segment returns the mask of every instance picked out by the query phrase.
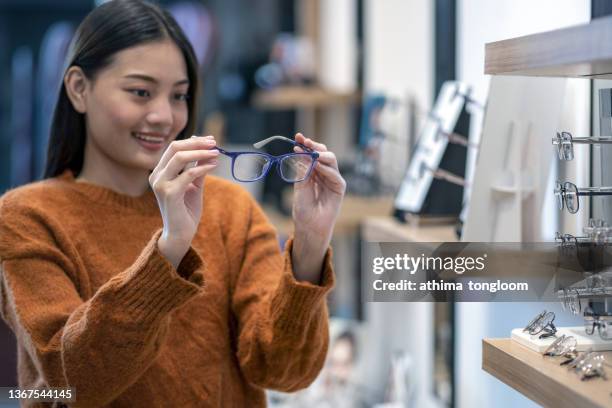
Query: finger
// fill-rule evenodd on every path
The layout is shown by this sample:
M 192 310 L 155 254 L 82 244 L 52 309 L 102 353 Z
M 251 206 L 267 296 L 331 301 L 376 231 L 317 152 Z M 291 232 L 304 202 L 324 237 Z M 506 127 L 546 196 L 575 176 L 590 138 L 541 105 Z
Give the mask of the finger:
M 339 194 L 343 194 L 345 190 L 346 184 L 345 180 L 342 177 L 338 170 L 329 166 L 318 163 L 315 167 L 313 171 L 313 175 L 317 182 L 320 182 L 335 192 Z
M 309 138 L 304 137 L 301 133 L 297 133 L 295 139 L 300 143 L 316 151 L 327 151 L 327 147 L 325 144 L 316 142 L 313 140 Z M 298 141 L 298 140 L 302 140 L 303 141 Z
M 299 143 L 304 144 L 306 139 L 304 135 L 300 133 L 296 133 L 295 138 L 294 136 L 295 141 Z
M 214 160 L 219 156 L 220 152 L 216 149 L 204 150 L 184 151 L 180 151 L 175 154 L 158 176 L 158 179 L 167 181 L 175 179 L 181 171 L 188 171 L 193 166 L 185 167 L 191 162 L 198 162 L 198 164 L 202 164 L 210 162 Z
M 329 151 L 324 151 L 326 152 L 319 152 L 319 156 L 318 160 L 319 162 L 330 166 L 336 169 L 338 169 L 338 165 L 337 158 L 334 153 Z M 298 146 L 294 147 L 294 149 L 295 153 L 302 153 L 305 151 L 302 149 Z
M 214 136 L 199 137 L 194 135 L 190 138 L 181 140 L 176 140 L 170 143 L 168 147 L 164 152 L 155 169 L 164 169 L 170 160 L 177 152 L 187 150 L 192 150 L 210 148 L 215 146 Z
M 186 190 L 191 183 L 204 176 L 214 169 L 218 164 L 216 160 L 200 165 L 186 170 L 173 181 L 172 185 L 172 189 L 176 192 L 182 191 Z M 197 187 L 202 187 L 203 183 L 193 184 Z

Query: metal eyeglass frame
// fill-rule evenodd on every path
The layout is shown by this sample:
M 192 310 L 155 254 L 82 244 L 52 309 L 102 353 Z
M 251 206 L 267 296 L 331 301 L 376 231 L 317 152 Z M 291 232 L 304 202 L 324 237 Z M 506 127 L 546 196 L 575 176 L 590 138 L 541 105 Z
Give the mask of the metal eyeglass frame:
M 568 336 L 564 334 L 554 340 L 546 349 L 543 354 L 546 356 L 561 356 L 566 355 L 570 353 L 574 353 L 576 349 L 577 343 L 577 339 L 573 336 Z
M 573 138 L 570 132 L 557 132 L 556 137 L 552 139 L 552 144 L 557 147 L 559 159 L 567 161 L 573 160 L 574 157 L 573 144 L 612 144 L 612 137 L 591 137 Z
M 307 180 L 316 164 L 319 157 L 319 153 L 310 148 L 287 137 L 276 135 L 255 143 L 252 145 L 256 148 L 260 148 L 273 141 L 278 140 L 285 141 L 301 148 L 305 152 L 301 153 L 294 152 L 276 156 L 263 152 L 241 151 L 235 151 L 231 152 L 219 147 L 215 147 L 219 152 L 231 158 L 231 165 L 232 177 L 236 180 L 242 182 L 254 182 L 263 179 L 269 173 L 270 169 L 276 165 L 279 176 L 286 182 L 291 183 L 295 183 Z M 244 180 L 237 177 L 234 170 L 234 165 L 237 158 L 241 155 L 257 155 L 265 157 L 268 161 L 263 170 L 261 175 L 254 179 Z M 282 161 L 289 157 L 295 156 L 309 156 L 313 159 L 310 167 L 304 176 L 298 180 L 287 179 L 283 174 L 281 165 Z
M 580 207 L 579 198 L 581 196 L 612 196 L 612 187 L 596 187 L 578 188 L 575 184 L 568 181 L 565 182 L 557 181 L 555 186 L 554 193 L 557 198 L 559 209 L 562 210 L 565 206 L 570 214 L 574 214 L 578 212 Z M 568 203 L 575 202 L 575 206 Z
M 598 219 L 589 219 L 589 225 L 583 228 L 584 236 L 575 236 L 571 234 L 563 234 L 559 232 L 556 232 L 554 241 L 560 243 L 562 247 L 572 247 L 578 244 L 608 244 L 612 243 L 612 229 L 604 220 Z
M 531 335 L 537 335 L 542 333 L 538 338 L 545 338 L 555 336 L 557 329 L 554 324 L 555 316 L 555 312 L 548 312 L 544 310 L 531 320 L 531 322 L 522 330 L 527 332 Z
M 607 377 L 604 367 L 605 365 L 609 365 L 605 360 L 604 355 L 598 352 L 595 352 L 590 349 L 576 356 L 573 360 L 569 361 L 568 369 L 572 370 L 581 376 L 581 380 L 587 380 L 596 377 L 600 377 L 605 380 Z
M 586 311 L 584 316 L 585 326 L 585 333 L 588 335 L 593 335 L 595 332 L 596 327 L 600 337 L 604 340 L 612 340 L 612 316 L 601 315 L 587 314 Z
M 577 288 L 563 288 L 561 297 L 563 298 L 562 306 L 563 310 L 567 310 L 574 315 L 578 315 L 582 310 L 582 305 L 580 293 Z

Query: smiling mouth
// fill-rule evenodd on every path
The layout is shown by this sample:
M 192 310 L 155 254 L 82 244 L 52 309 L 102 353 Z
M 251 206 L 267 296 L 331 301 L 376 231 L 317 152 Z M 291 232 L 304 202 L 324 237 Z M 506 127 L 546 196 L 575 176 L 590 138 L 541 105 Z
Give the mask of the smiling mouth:
M 158 144 L 162 144 L 165 140 L 165 138 L 163 137 L 158 137 L 140 134 L 142 133 L 132 132 L 132 136 L 136 138 L 137 139 L 150 143 Z

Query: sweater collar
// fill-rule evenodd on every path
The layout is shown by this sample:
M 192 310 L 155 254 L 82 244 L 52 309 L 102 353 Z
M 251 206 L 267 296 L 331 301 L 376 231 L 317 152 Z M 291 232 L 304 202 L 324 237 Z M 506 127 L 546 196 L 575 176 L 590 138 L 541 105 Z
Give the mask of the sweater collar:
M 58 178 L 66 182 L 71 188 L 84 194 L 89 199 L 95 202 L 99 203 L 112 205 L 116 207 L 127 208 L 133 209 L 148 213 L 159 213 L 159 209 L 155 195 L 150 187 L 142 196 L 132 196 L 122 193 L 116 191 L 106 187 L 88 182 L 77 182 L 71 169 L 66 169 L 60 174 Z

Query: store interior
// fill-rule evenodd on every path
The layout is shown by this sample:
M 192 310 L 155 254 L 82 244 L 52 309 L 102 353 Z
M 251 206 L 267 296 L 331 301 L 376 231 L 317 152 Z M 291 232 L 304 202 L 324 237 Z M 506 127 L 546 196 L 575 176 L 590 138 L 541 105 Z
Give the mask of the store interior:
M 612 166 L 606 144 L 578 143 L 580 137 L 609 135 L 603 127 L 603 96 L 612 83 L 606 76 L 518 72 L 508 74 L 489 64 L 486 44 L 591 23 L 612 14 L 612 5 L 605 1 L 529 0 L 257 0 L 165 0 L 157 2 L 171 11 L 191 41 L 198 58 L 202 83 L 198 128 L 201 135 L 214 134 L 220 146 L 236 150 L 252 150 L 252 144 L 273 135 L 292 137 L 298 131 L 323 143 L 336 154 L 348 189 L 332 240 L 337 285 L 329 297 L 331 340 L 327 363 L 317 380 L 307 389 L 293 394 L 268 392 L 269 407 L 525 407 L 549 405 L 548 401 L 483 370 L 483 339 L 509 339 L 514 328 L 522 328 L 542 310 L 554 312 L 556 327 L 584 325 L 584 316 L 569 309 L 563 299 L 553 302 L 368 302 L 363 263 L 372 242 L 555 242 L 556 231 L 580 237 L 592 218 L 612 222 L 612 199 L 585 196 L 579 212 L 558 211 L 554 191 L 556 179 L 569 180 L 576 186 L 612 186 Z M 41 178 L 52 111 L 70 40 L 78 23 L 101 0 L 1 0 L 0 5 L 0 193 Z M 292 234 L 291 188 L 272 172 L 263 182 L 243 184 L 258 200 L 278 232 L 280 246 Z M 16 386 L 15 338 L 0 320 L 0 386 Z M 562 160 L 551 142 L 557 132 L 567 131 L 574 135 L 573 160 Z M 230 164 L 221 160 L 215 175 L 231 179 Z M 596 377 L 587 383 L 599 392 L 604 380 Z M 268 153 L 281 154 L 284 147 L 269 146 Z

